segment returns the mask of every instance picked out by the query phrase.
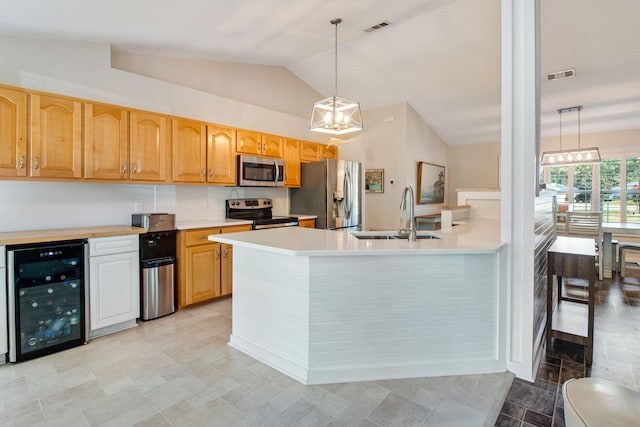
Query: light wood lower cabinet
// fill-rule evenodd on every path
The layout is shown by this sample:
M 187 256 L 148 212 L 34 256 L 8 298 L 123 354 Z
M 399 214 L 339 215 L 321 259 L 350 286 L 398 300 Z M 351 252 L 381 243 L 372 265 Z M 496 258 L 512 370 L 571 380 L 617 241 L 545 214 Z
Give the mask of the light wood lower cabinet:
M 89 291 L 90 313 L 90 337 L 94 338 L 99 336 L 135 325 L 135 319 L 139 317 L 140 309 L 139 245 L 139 235 L 134 235 L 107 237 L 89 239 L 90 257 L 89 262 L 90 280 Z
M 315 228 L 315 226 L 316 220 L 312 218 L 313 219 L 304 219 L 297 221 L 299 222 L 298 226 L 300 227 L 311 228 Z
M 0 245 L 0 357 L 8 352 L 8 340 L 7 317 L 6 280 L 5 257 L 5 247 Z
M 214 234 L 252 230 L 250 225 L 233 226 L 180 230 L 177 237 L 178 255 L 178 307 L 181 308 L 230 294 L 232 290 L 232 246 L 209 241 L 208 236 Z

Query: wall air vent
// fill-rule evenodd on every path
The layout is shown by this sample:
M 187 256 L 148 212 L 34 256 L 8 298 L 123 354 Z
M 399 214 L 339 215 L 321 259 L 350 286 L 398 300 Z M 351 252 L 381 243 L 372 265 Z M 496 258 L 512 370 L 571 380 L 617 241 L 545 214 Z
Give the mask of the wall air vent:
M 363 31 L 367 32 L 371 32 L 385 27 L 391 24 L 391 23 L 387 21 L 383 21 L 379 23 L 368 28 Z
M 577 74 L 576 73 L 575 69 L 568 69 L 566 70 L 560 71 L 547 74 L 547 78 L 549 81 L 573 77 Z

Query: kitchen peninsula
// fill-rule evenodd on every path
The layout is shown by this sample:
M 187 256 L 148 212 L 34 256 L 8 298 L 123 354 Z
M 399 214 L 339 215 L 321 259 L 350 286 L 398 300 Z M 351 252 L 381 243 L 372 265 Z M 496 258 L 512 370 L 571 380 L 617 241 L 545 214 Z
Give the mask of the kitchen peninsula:
M 209 236 L 210 240 L 234 245 L 233 271 L 234 279 L 232 334 L 230 345 L 305 384 L 315 384 L 400 378 L 497 372 L 506 371 L 506 288 L 504 284 L 505 252 L 499 238 L 499 220 L 470 220 L 447 231 L 431 233 L 438 239 L 420 239 L 416 242 L 400 239 L 360 239 L 348 232 L 293 227 Z

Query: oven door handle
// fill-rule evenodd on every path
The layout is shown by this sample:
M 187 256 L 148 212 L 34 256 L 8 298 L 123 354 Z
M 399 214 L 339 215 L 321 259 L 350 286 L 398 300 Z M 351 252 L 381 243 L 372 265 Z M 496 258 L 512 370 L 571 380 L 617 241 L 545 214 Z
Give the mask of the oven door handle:
M 298 222 L 296 221 L 293 221 L 285 223 L 269 224 L 263 224 L 254 226 L 254 230 L 266 229 L 277 228 L 285 227 L 298 226 Z

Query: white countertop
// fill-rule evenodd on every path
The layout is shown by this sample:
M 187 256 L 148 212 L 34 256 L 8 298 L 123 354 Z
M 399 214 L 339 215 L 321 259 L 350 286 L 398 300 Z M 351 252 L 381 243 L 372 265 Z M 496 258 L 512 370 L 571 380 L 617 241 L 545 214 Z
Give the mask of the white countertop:
M 469 220 L 468 222 L 458 225 L 447 231 L 421 231 L 417 234 L 431 234 L 441 238 L 418 240 L 412 243 L 402 239 L 384 240 L 374 240 L 358 239 L 347 231 L 335 231 L 295 227 L 288 227 L 209 236 L 209 240 L 245 247 L 255 248 L 288 255 L 321 256 L 349 255 L 353 256 L 372 255 L 401 255 L 494 253 L 501 245 L 500 238 L 500 221 L 492 220 Z
M 295 214 L 290 214 L 287 216 L 296 217 L 300 220 L 311 219 L 317 219 L 317 215 L 296 214 Z
M 201 228 L 220 227 L 238 225 L 251 225 L 253 221 L 242 220 L 223 218 L 202 218 L 204 219 L 182 220 L 176 220 L 176 229 L 183 230 Z

